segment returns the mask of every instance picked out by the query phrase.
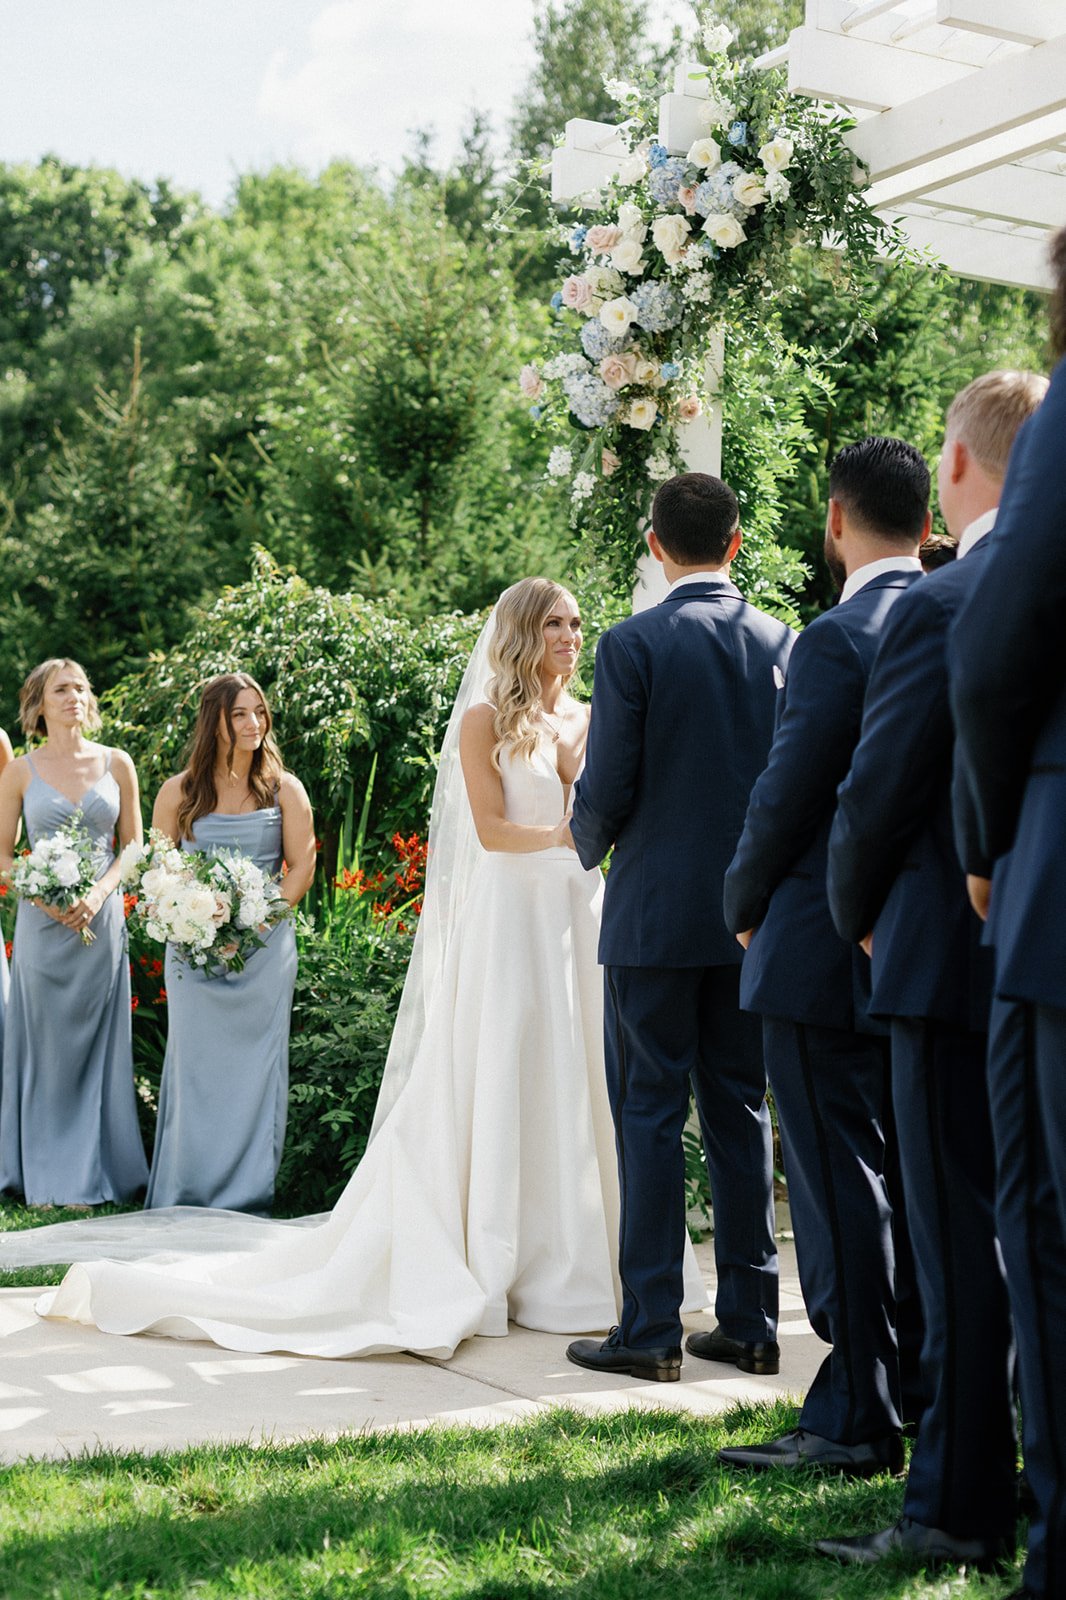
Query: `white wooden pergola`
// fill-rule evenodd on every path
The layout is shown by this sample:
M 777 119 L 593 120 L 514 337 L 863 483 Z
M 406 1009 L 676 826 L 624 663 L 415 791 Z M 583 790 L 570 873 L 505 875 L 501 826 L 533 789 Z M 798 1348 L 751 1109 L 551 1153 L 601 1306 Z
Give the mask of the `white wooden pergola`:
M 759 58 L 758 67 L 787 66 L 790 90 L 847 109 L 858 122 L 848 141 L 868 171 L 867 198 L 874 209 L 960 276 L 1036 289 L 1048 287 L 1046 252 L 1050 231 L 1066 223 L 1066 0 L 806 0 L 805 20 L 782 47 Z M 627 156 L 626 146 L 615 125 L 579 119 L 567 123 L 564 145 L 553 153 L 552 199 L 573 204 L 597 192 Z M 689 62 L 676 68 L 673 90 L 660 101 L 659 141 L 673 153 L 684 154 L 700 133 L 697 102 L 708 92 Z M 717 407 L 685 441 L 684 453 L 692 470 L 721 471 L 721 412 Z M 656 597 L 653 572 L 637 605 Z

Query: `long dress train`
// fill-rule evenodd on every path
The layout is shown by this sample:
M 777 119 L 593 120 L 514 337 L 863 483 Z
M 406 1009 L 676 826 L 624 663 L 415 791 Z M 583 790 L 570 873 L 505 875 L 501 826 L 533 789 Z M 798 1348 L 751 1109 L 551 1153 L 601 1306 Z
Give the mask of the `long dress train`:
M 509 1318 L 531 1328 L 570 1333 L 605 1328 L 617 1319 L 618 1192 L 613 1130 L 603 1071 L 601 979 L 596 957 L 602 884 L 599 872 L 585 872 L 569 849 L 547 849 L 524 856 L 482 852 L 464 902 L 461 931 L 449 948 L 442 987 L 435 997 L 410 1075 L 331 1215 L 308 1228 L 264 1223 L 263 1248 L 135 1263 L 96 1261 L 76 1265 L 40 1306 L 43 1315 L 97 1324 L 104 1331 L 208 1338 L 228 1349 L 340 1357 L 403 1350 L 447 1358 L 471 1334 L 504 1335 Z M 507 816 L 520 823 L 555 823 L 563 814 L 564 792 L 550 755 L 542 745 L 531 764 L 505 755 L 501 763 Z M 705 1305 L 706 1295 L 689 1251 L 687 1305 Z

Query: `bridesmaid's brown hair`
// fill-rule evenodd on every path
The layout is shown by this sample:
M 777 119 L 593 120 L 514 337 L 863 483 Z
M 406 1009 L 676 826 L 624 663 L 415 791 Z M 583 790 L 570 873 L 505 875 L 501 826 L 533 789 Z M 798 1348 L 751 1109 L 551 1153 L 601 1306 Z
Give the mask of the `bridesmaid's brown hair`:
M 249 674 L 238 672 L 222 674 L 212 679 L 203 687 L 177 810 L 178 836 L 192 838 L 192 828 L 197 819 L 214 811 L 218 799 L 214 772 L 217 755 L 217 735 L 221 731 L 229 735 L 227 761 L 232 762 L 236 744 L 230 712 L 237 696 L 246 689 L 258 694 L 265 711 L 265 726 L 261 744 L 253 754 L 248 783 L 259 810 L 275 804 L 279 782 L 285 769 L 283 760 L 272 735 L 272 719 L 268 702 L 260 686 Z

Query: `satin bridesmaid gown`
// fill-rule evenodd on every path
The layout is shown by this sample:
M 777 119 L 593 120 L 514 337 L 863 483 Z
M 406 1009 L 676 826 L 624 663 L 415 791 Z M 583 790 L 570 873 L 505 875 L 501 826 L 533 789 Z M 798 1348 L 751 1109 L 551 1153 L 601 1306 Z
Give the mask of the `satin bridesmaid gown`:
M 270 1211 L 284 1139 L 287 1107 L 289 1027 L 297 966 L 295 935 L 291 923 L 284 922 L 269 930 L 264 947 L 253 952 L 242 971 L 214 977 L 184 963 L 169 945 L 164 964 L 168 1006 L 168 1039 L 163 1069 L 156 1139 L 146 1206 L 152 1208 L 191 1205 L 257 1213 Z M 274 876 L 282 865 L 282 813 L 277 805 L 238 815 L 211 813 L 198 818 L 182 848 L 213 854 L 227 850 L 253 859 L 260 868 Z
M 28 1204 L 87 1205 L 128 1200 L 144 1188 L 148 1175 L 137 1115 L 133 1073 L 129 959 L 122 896 L 113 892 L 93 920 L 94 943 L 85 947 L 77 931 L 64 926 L 25 900 L 18 905 L 5 1029 L 0 1104 L 0 1188 L 23 1193 Z M 66 825 L 77 811 L 94 840 L 96 877 L 102 877 L 114 860 L 114 839 L 121 799 L 108 752 L 106 770 L 75 805 L 39 775 L 30 756 L 31 779 L 22 802 L 24 822 L 31 845 Z

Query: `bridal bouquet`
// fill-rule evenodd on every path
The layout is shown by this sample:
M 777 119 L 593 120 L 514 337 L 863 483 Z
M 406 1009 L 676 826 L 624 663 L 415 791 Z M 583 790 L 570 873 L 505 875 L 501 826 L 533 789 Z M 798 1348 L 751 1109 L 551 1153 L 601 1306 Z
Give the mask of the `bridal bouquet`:
M 39 901 L 54 908 L 68 910 L 84 897 L 96 882 L 98 862 L 96 845 L 82 825 L 80 811 L 74 813 L 69 822 L 54 833 L 42 838 L 29 850 L 16 859 L 11 877 L 12 887 L 20 898 Z M 87 926 L 79 929 L 81 941 L 87 946 L 95 942 L 95 936 Z
M 132 914 L 140 921 L 150 939 L 170 943 L 183 961 L 213 977 L 241 971 L 252 953 L 263 945 L 266 931 L 292 913 L 273 879 L 248 858 L 229 851 L 215 856 L 179 850 L 167 836 L 153 828 L 145 845 L 130 844 L 123 851 L 120 864 L 123 887 L 138 897 Z

